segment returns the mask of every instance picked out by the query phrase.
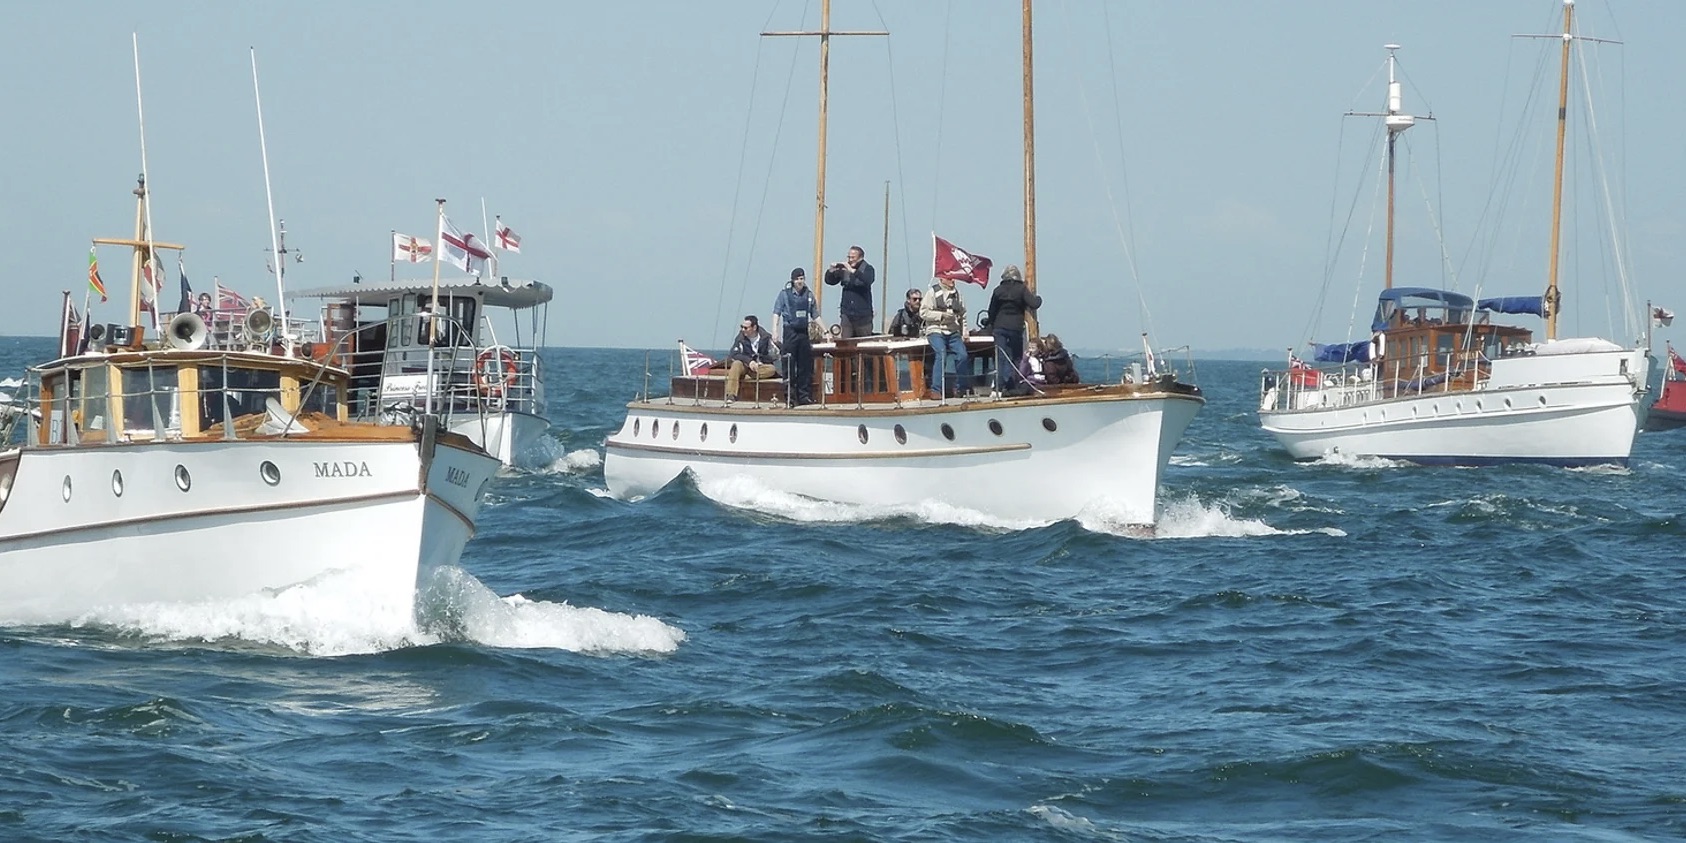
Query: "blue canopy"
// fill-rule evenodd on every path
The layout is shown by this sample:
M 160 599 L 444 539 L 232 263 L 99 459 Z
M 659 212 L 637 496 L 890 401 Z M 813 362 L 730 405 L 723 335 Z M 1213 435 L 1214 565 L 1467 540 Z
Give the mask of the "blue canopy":
M 1354 343 L 1313 344 L 1314 348 L 1313 357 L 1316 362 L 1344 363 L 1349 362 L 1371 362 L 1371 345 L 1369 341 L 1359 341 Z
M 1527 314 L 1545 317 L 1544 296 L 1509 296 L 1481 299 L 1477 305 L 1479 309 L 1489 311 L 1506 314 Z
M 1470 296 L 1454 292 L 1432 288 L 1412 287 L 1396 287 L 1382 291 L 1378 297 L 1378 304 L 1371 331 L 1384 331 L 1395 313 L 1402 309 L 1417 308 L 1432 308 L 1438 311 L 1444 311 L 1443 321 L 1449 323 L 1462 323 L 1468 321 L 1468 313 L 1475 303 Z

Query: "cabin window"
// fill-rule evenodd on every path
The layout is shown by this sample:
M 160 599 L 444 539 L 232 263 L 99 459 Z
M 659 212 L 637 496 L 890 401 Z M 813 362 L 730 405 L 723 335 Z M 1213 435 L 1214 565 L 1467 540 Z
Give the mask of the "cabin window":
M 300 413 L 313 412 L 337 418 L 338 414 L 338 406 L 339 386 L 329 383 L 318 383 L 311 389 L 307 381 L 301 393 Z
M 1450 367 L 1453 358 L 1455 346 L 1455 335 L 1448 333 L 1437 333 L 1436 338 L 1436 355 L 1441 366 Z
M 121 369 L 125 431 L 131 434 L 140 433 L 155 435 L 161 430 L 180 430 L 180 412 L 178 400 L 177 372 L 174 367 L 146 367 Z
M 199 400 L 200 430 L 206 431 L 225 420 L 225 407 L 228 418 L 233 418 L 265 412 L 267 398 L 280 396 L 280 373 L 274 370 L 252 369 L 225 369 L 220 366 L 201 366 L 199 370 Z M 331 394 L 331 390 L 320 387 L 313 393 L 312 402 Z
M 472 346 L 477 308 L 477 300 L 471 296 L 442 296 L 441 314 L 446 318 L 440 320 L 432 345 L 439 346 Z M 426 341 L 429 335 L 428 317 L 421 317 L 416 320 L 418 327 L 418 343 Z M 422 294 L 416 298 L 418 312 L 431 310 L 432 297 Z
M 393 322 L 397 323 L 399 330 L 395 331 L 388 330 L 388 348 L 407 347 L 413 345 L 415 320 L 408 318 L 416 312 L 416 297 L 412 294 L 406 294 L 389 302 L 389 313 Z
M 109 428 L 108 417 L 108 403 L 109 383 L 107 370 L 103 368 L 87 369 L 81 374 L 80 383 L 82 394 L 81 414 L 79 421 L 81 434 L 86 435 L 93 432 L 99 432 L 103 435 Z

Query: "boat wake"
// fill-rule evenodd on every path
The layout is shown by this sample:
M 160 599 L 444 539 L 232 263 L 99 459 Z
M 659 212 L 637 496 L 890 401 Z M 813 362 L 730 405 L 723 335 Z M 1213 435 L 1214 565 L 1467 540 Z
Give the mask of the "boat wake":
M 696 487 L 703 495 L 724 506 L 804 523 L 855 523 L 906 519 L 930 524 L 962 526 L 1009 532 L 1046 526 L 1049 522 L 1027 519 L 1004 518 L 938 501 L 923 501 L 911 504 L 854 504 L 825 501 L 772 489 L 752 478 L 740 476 L 698 483 Z
M 599 470 L 602 464 L 602 455 L 599 450 L 586 448 L 567 452 L 555 458 L 541 468 L 537 469 L 537 473 L 546 474 L 583 474 Z
M 642 654 L 675 652 L 686 633 L 656 619 L 528 599 L 518 594 L 502 598 L 459 567 L 440 570 L 411 605 L 408 595 L 387 600 L 354 573 L 336 572 L 284 589 L 230 599 L 187 603 L 135 604 L 105 607 L 71 621 L 73 627 L 110 627 L 122 635 L 154 642 L 239 642 L 272 646 L 312 656 L 337 656 L 372 653 L 445 643 L 465 643 L 501 648 L 547 648 L 594 654 Z
M 1331 451 L 1310 462 L 1311 465 L 1336 467 L 1363 470 L 1370 470 L 1406 467 L 1414 465 L 1407 461 L 1395 460 L 1382 457 L 1347 454 L 1339 451 Z
M 1260 519 L 1238 516 L 1224 503 L 1208 504 L 1190 495 L 1179 499 L 1162 498 L 1161 512 L 1154 528 L 1146 529 L 1134 523 L 1129 513 L 1102 503 L 1092 505 L 1079 516 L 1078 521 L 1084 528 L 1092 532 L 1131 538 L 1170 539 L 1277 536 L 1319 534 L 1345 537 L 1345 532 L 1333 527 L 1306 529 L 1278 529 Z

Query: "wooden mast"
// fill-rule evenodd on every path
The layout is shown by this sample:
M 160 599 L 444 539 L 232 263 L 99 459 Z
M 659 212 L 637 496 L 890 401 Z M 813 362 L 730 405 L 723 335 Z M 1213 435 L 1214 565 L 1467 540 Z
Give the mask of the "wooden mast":
M 1413 126 L 1418 118 L 1402 111 L 1402 83 L 1398 81 L 1396 71 L 1396 52 L 1401 46 L 1397 44 L 1388 44 L 1383 46 L 1388 52 L 1388 71 L 1389 75 L 1386 110 L 1382 112 L 1347 112 L 1348 116 L 1382 117 L 1387 130 L 1386 153 L 1387 187 L 1385 236 L 1385 288 L 1390 289 L 1394 286 L 1396 193 L 1395 184 L 1396 160 L 1396 143 L 1399 135 Z M 1426 116 L 1422 119 L 1433 120 L 1433 116 Z
M 1572 35 L 1573 0 L 1564 0 L 1564 18 L 1561 48 L 1561 63 L 1557 125 L 1550 252 L 1548 262 L 1548 285 L 1545 297 L 1546 321 L 1546 340 L 1556 340 L 1559 308 L 1561 297 L 1559 286 L 1559 264 L 1564 164 L 1566 137 L 1566 117 L 1568 94 L 1570 51 Z
M 818 124 L 816 190 L 813 271 L 809 278 L 809 288 L 814 291 L 817 305 L 821 302 L 824 286 L 822 282 L 824 229 L 826 204 L 826 153 L 828 129 L 828 80 L 829 40 L 831 36 L 888 35 L 885 31 L 832 31 L 830 27 L 830 0 L 822 0 L 820 29 L 815 31 L 763 32 L 762 36 L 818 36 L 820 40 L 819 107 Z
M 1037 284 L 1035 236 L 1036 222 L 1035 189 L 1033 46 L 1032 21 L 1032 0 L 1022 0 L 1022 75 L 1023 109 L 1024 237 L 1025 252 L 1023 272 L 1026 285 L 1031 293 L 1035 293 Z M 1026 311 L 1025 318 L 1029 338 L 1035 339 L 1039 334 L 1039 326 L 1035 311 Z

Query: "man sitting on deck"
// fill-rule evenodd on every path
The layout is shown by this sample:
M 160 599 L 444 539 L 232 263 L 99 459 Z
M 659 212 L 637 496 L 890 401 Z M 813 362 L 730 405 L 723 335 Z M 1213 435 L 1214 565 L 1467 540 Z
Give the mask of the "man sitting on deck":
M 740 331 L 728 355 L 728 369 L 725 388 L 725 401 L 729 404 L 737 400 L 740 380 L 747 372 L 752 379 L 759 380 L 775 377 L 777 373 L 774 364 L 779 357 L 770 333 L 759 326 L 758 318 L 753 315 L 746 315 L 740 325 Z

